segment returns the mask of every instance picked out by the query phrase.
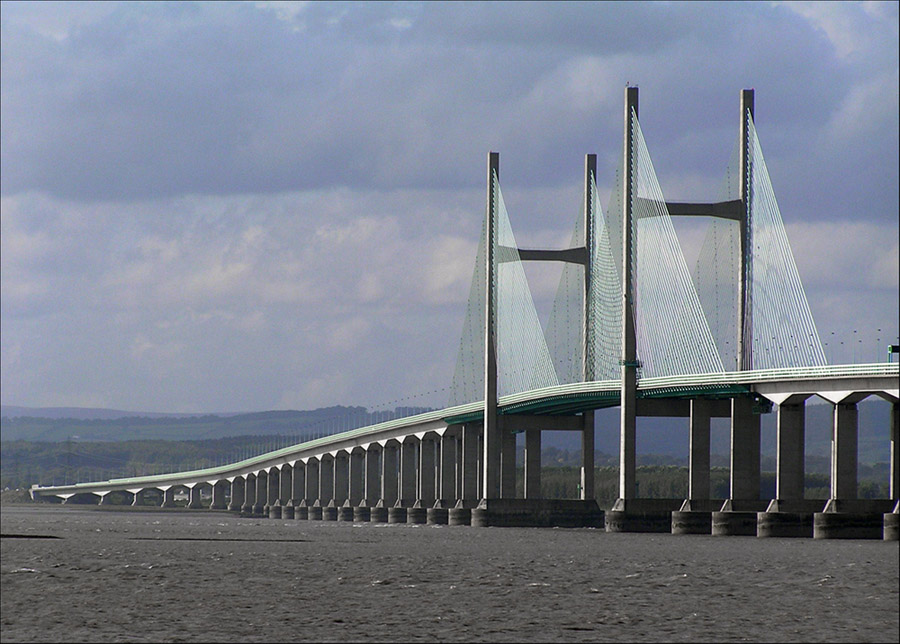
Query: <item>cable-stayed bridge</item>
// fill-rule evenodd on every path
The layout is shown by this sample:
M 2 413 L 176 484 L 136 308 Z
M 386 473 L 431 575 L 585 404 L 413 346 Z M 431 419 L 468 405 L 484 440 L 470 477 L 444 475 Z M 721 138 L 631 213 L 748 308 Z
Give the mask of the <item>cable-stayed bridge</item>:
M 190 507 L 202 507 L 201 491 L 211 490 L 211 507 L 282 518 L 488 525 L 590 525 L 613 531 L 664 531 L 773 536 L 897 536 L 900 487 L 899 364 L 828 365 L 788 241 L 755 126 L 753 89 L 741 91 L 739 134 L 721 193 L 714 202 L 666 202 L 638 121 L 638 88 L 625 90 L 623 146 L 612 193 L 605 211 L 598 200 L 596 155 L 585 157 L 583 204 L 569 248 L 553 250 L 523 249 L 517 245 L 501 190 L 499 154 L 488 155 L 486 210 L 447 408 L 346 431 L 226 465 L 202 470 L 32 489 L 32 496 L 106 500 L 115 490 L 133 493 L 135 505 L 149 489 L 161 494 L 163 507 L 173 505 L 176 489 L 190 490 Z M 637 419 L 642 416 L 688 417 L 691 426 L 688 499 L 640 499 L 635 475 Z M 857 498 L 857 403 L 872 394 L 890 401 L 891 478 L 889 499 L 863 501 Z M 830 500 L 804 500 L 804 404 L 815 395 L 834 405 Z M 540 437 L 543 431 L 575 431 L 582 437 L 580 499 L 541 499 Z M 594 410 L 620 407 L 619 500 L 605 513 L 594 500 Z M 527 261 L 564 262 L 564 270 L 546 329 L 541 327 L 522 264 Z M 710 499 L 710 418 L 729 417 L 731 432 L 730 498 Z M 778 405 L 777 498 L 760 499 L 760 416 Z M 712 219 L 694 270 L 687 267 L 671 218 L 680 216 L 704 216 Z M 516 435 L 524 433 L 524 477 L 517 490 Z

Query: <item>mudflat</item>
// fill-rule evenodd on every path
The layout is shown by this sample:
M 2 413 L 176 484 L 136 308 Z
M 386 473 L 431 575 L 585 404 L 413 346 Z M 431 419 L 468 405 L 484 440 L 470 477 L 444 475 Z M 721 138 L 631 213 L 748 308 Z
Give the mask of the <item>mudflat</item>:
M 0 632 L 3 642 L 48 642 L 537 641 L 625 641 L 896 642 L 900 636 L 900 549 L 897 542 L 626 534 L 587 529 L 487 528 L 253 519 L 226 512 L 111 510 L 91 506 L 3 506 L 0 558 Z

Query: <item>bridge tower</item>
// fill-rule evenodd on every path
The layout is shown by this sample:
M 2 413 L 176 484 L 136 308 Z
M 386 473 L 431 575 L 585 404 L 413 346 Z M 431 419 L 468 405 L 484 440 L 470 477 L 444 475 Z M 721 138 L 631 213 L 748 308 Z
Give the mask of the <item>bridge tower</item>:
M 525 497 L 532 503 L 553 504 L 538 499 L 540 488 L 540 431 L 545 430 L 575 430 L 581 433 L 582 455 L 580 498 L 588 504 L 580 508 L 573 505 L 554 512 L 579 513 L 585 510 L 595 519 L 599 510 L 594 499 L 594 411 L 586 410 L 575 416 L 556 417 L 521 414 L 500 414 L 498 408 L 497 297 L 498 271 L 501 264 L 512 261 L 558 261 L 581 265 L 584 270 L 582 301 L 582 340 L 586 348 L 592 346 L 594 329 L 590 316 L 591 267 L 598 205 L 594 201 L 597 162 L 595 153 L 585 155 L 583 218 L 581 223 L 583 244 L 560 250 L 509 248 L 498 242 L 497 229 L 498 222 L 499 154 L 491 151 L 488 156 L 485 233 L 484 390 L 481 510 L 500 499 L 515 499 L 515 432 L 526 432 L 526 466 Z M 593 361 L 585 350 L 581 366 L 583 381 L 595 380 Z M 488 524 L 499 516 L 492 510 L 489 517 L 480 519 Z M 476 511 L 472 518 L 473 522 L 479 522 Z M 499 513 L 510 510 L 508 503 Z
M 711 417 L 730 415 L 732 427 L 732 498 L 757 499 L 759 492 L 759 415 L 754 412 L 753 401 L 745 397 L 733 398 L 727 410 L 723 402 L 694 398 L 688 407 L 637 398 L 638 371 L 642 365 L 637 349 L 635 316 L 638 310 L 637 273 L 639 269 L 635 206 L 641 198 L 638 193 L 638 142 L 639 96 L 637 87 L 625 87 L 621 216 L 622 230 L 621 298 L 622 302 L 621 318 L 619 497 L 607 517 L 607 524 L 623 531 L 654 529 L 668 530 L 672 510 L 691 510 L 691 499 L 685 504 L 673 499 L 667 503 L 638 499 L 636 475 L 636 425 L 638 416 L 688 416 L 690 420 L 691 446 L 691 494 L 695 508 L 711 509 L 709 502 L 709 434 Z M 665 202 L 665 209 L 670 216 L 716 217 L 735 221 L 739 228 L 739 254 L 737 270 L 736 319 L 737 367 L 739 371 L 752 369 L 752 322 L 750 301 L 752 272 L 752 247 L 750 219 L 752 192 L 750 131 L 754 110 L 754 89 L 743 89 L 740 96 L 739 181 L 739 198 L 720 202 Z

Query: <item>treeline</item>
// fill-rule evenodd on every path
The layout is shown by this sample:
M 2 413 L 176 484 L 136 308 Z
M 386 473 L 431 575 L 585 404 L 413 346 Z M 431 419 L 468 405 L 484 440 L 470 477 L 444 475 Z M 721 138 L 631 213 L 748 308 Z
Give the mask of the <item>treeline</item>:
M 638 496 L 642 498 L 667 498 L 682 499 L 688 496 L 688 468 L 684 466 L 662 465 L 638 465 L 636 469 Z M 546 467 L 542 468 L 541 494 L 546 498 L 578 498 L 580 493 L 580 469 L 576 467 Z M 860 466 L 858 498 L 889 498 L 888 464 L 880 464 L 872 466 Z M 595 469 L 595 497 L 601 508 L 610 508 L 618 497 L 618 467 L 602 466 Z M 828 473 L 805 473 L 805 498 L 827 499 L 830 495 L 830 478 Z M 729 469 L 722 467 L 712 467 L 710 474 L 710 498 L 724 499 L 729 497 Z M 775 498 L 776 484 L 774 471 L 762 471 L 760 485 L 760 499 Z M 522 485 L 520 472 L 519 491 L 521 495 Z

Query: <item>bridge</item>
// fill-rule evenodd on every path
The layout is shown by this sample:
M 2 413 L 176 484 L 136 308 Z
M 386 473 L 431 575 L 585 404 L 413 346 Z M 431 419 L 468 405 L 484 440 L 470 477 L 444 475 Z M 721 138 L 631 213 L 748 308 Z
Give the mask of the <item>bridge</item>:
M 206 507 L 200 498 L 207 493 L 210 508 L 287 519 L 362 521 L 489 526 L 594 526 L 608 530 L 830 538 L 837 537 L 897 539 L 900 528 L 900 363 L 828 365 L 784 228 L 755 127 L 753 90 L 741 91 L 739 136 L 718 201 L 667 203 L 657 180 L 638 118 L 638 88 L 625 89 L 623 146 L 614 189 L 605 212 L 598 203 L 596 154 L 584 157 L 584 199 L 569 249 L 523 249 L 516 244 L 502 195 L 498 153 L 488 154 L 486 211 L 448 407 L 341 432 L 226 465 L 207 469 L 31 489 L 32 497 L 108 501 L 113 492 L 129 492 L 136 506 L 153 489 L 164 507 L 174 506 L 176 490 L 188 490 L 191 508 Z M 687 499 L 641 499 L 636 478 L 637 418 L 649 416 L 689 418 L 689 483 Z M 890 401 L 890 498 L 871 500 L 857 498 L 858 403 L 871 395 Z M 830 499 L 804 499 L 805 402 L 817 396 L 833 406 Z M 576 431 L 581 437 L 580 490 L 578 499 L 546 499 L 541 496 L 541 436 L 544 431 Z M 609 510 L 601 510 L 594 497 L 594 411 L 610 407 L 620 408 L 619 498 Z M 564 262 L 562 278 L 546 330 L 540 325 L 522 265 L 527 261 Z M 713 499 L 710 493 L 710 419 L 730 419 L 729 498 Z M 760 415 L 777 406 L 776 498 L 760 498 Z M 688 270 L 671 221 L 676 216 L 703 216 L 712 220 L 695 269 Z M 517 490 L 516 436 L 524 433 L 524 481 Z

